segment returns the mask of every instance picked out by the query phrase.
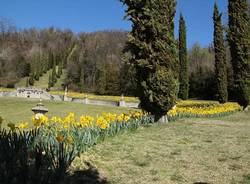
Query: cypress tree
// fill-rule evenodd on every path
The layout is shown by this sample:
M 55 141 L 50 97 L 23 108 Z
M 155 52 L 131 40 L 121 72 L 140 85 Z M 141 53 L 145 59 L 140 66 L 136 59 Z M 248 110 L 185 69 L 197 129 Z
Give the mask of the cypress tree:
M 188 99 L 189 84 L 188 73 L 187 57 L 187 53 L 186 34 L 186 26 L 184 18 L 182 14 L 180 15 L 179 26 L 179 70 L 179 79 L 180 85 L 179 94 L 179 98 L 183 99 L 184 100 Z
M 30 63 L 25 63 L 24 68 L 24 76 L 27 76 L 28 77 L 31 71 L 31 67 Z
M 50 49 L 48 57 L 48 65 L 49 69 L 52 69 L 54 65 L 54 56 L 52 51 Z
M 163 116 L 175 105 L 178 93 L 178 71 L 178 65 L 176 43 L 174 36 L 174 19 L 176 4 L 176 0 L 157 0 L 153 1 L 137 0 L 121 0 L 127 7 L 126 16 L 133 22 L 132 30 L 129 35 L 126 48 L 131 54 L 130 63 L 134 65 L 136 70 L 138 95 L 141 102 L 140 104 L 143 109 L 155 116 L 155 121 L 157 121 Z
M 245 109 L 249 105 L 250 97 L 250 23 L 248 9 L 247 0 L 229 0 L 228 8 L 229 20 L 229 41 L 232 61 L 234 79 L 235 93 L 235 98 L 240 105 Z
M 58 69 L 57 72 L 57 78 L 60 78 L 62 74 L 62 71 L 63 67 L 62 63 L 59 63 Z
M 84 82 L 85 84 L 85 78 L 84 74 L 85 76 L 84 69 L 82 66 L 80 73 L 80 92 L 83 93 L 84 91 L 84 84 L 85 86 Z M 62 65 L 61 64 L 61 66 L 62 66 Z
M 105 66 L 101 66 L 103 67 L 98 70 L 96 85 L 97 83 L 97 91 L 96 89 L 97 94 L 102 95 L 106 94 L 106 79 L 107 81 L 106 77 L 107 78 L 105 70 Z
M 36 71 L 34 74 L 34 79 L 37 81 L 39 81 L 40 76 L 39 71 Z
M 48 85 L 48 89 L 49 89 L 54 86 L 54 84 L 52 80 L 52 76 L 53 75 L 49 74 Z
M 217 4 L 215 2 L 214 9 L 213 19 L 214 23 L 214 41 L 215 61 L 215 70 L 217 89 L 218 97 L 218 101 L 221 103 L 226 103 L 228 100 L 227 81 L 227 71 L 226 52 L 224 42 L 223 33 L 223 29 L 221 19 L 222 14 L 220 13 L 219 12 Z
M 33 86 L 34 84 L 34 73 L 31 73 L 30 77 L 29 78 L 29 85 Z
M 27 76 L 26 81 L 25 87 L 29 87 L 29 76 L 28 78 Z
M 56 67 L 54 64 L 52 71 L 52 77 L 51 75 L 53 84 L 55 84 L 57 81 L 57 75 L 56 71 Z

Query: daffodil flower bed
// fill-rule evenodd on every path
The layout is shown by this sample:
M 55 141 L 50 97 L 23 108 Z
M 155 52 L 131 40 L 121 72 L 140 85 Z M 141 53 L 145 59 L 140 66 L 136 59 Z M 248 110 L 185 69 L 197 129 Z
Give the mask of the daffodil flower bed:
M 176 107 L 169 111 L 167 114 L 170 120 L 176 120 L 182 118 L 205 118 L 218 117 L 228 115 L 234 112 L 240 111 L 241 107 L 236 103 L 231 103 L 231 102 L 223 104 L 220 104 L 216 102 L 212 102 L 186 101 L 181 101 L 177 103 Z
M 32 116 L 33 128 L 29 129 L 27 122 L 22 122 L 17 125 L 10 123 L 8 125 L 9 131 L 0 128 L 0 160 L 4 165 L 13 164 L 15 165 L 12 167 L 17 167 L 18 172 L 31 172 L 32 170 L 26 170 L 30 165 L 30 163 L 35 163 L 34 165 L 36 174 L 39 178 L 50 178 L 54 181 L 44 182 L 46 183 L 53 182 L 57 182 L 61 180 L 67 171 L 72 161 L 78 156 L 92 146 L 105 139 L 104 137 L 113 136 L 123 131 L 130 130 L 135 130 L 140 126 L 152 123 L 152 118 L 147 114 L 137 111 L 126 114 L 118 114 L 104 113 L 98 117 L 82 116 L 78 119 L 76 118 L 74 113 L 70 113 L 65 117 L 55 117 L 49 118 L 43 115 Z M 4 156 L 6 152 L 13 153 L 11 158 Z M 23 162 L 23 165 L 16 166 L 15 163 Z M 12 178 L 17 177 L 21 174 L 19 173 L 18 176 L 11 176 Z M 5 173 L 0 171 L 0 176 Z M 0 120 L 0 126 L 3 120 Z M 10 174 L 16 174 L 9 171 Z M 10 176 L 6 176 L 7 180 Z M 34 175 L 34 173 L 29 175 Z

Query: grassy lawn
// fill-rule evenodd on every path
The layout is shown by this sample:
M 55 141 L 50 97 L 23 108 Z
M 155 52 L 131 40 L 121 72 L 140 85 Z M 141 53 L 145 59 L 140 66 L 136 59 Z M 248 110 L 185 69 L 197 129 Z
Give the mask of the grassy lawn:
M 197 183 L 222 184 L 250 184 L 250 112 L 246 113 L 241 112 L 230 116 L 222 118 L 202 119 L 187 119 L 165 125 L 153 125 L 149 127 L 143 127 L 135 132 L 125 133 L 115 137 L 110 138 L 94 147 L 75 160 L 71 168 L 73 171 L 82 170 L 84 177 L 79 178 L 79 184 L 81 179 L 87 183 L 149 184 L 155 183 L 160 184 L 179 184 L 188 183 L 193 184 Z M 102 182 L 97 182 L 102 178 Z M 85 171 L 93 171 L 89 173 Z
M 109 112 L 118 113 L 127 112 L 132 109 L 117 107 L 107 107 L 101 106 L 87 105 L 67 102 L 45 101 L 43 101 L 43 103 L 49 110 L 48 116 L 64 116 L 69 112 L 74 112 L 77 116 L 78 117 L 81 115 L 88 115 L 97 116 L 95 115 L 100 114 L 103 112 Z M 5 120 L 13 122 L 28 121 L 30 122 L 32 117 L 33 113 L 30 109 L 35 106 L 40 101 L 38 100 L 31 99 L 13 98 L 0 98 L 0 116 L 2 116 Z

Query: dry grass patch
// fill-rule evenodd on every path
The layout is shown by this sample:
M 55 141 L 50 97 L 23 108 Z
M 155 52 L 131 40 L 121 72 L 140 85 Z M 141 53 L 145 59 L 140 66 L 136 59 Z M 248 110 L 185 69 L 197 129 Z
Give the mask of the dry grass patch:
M 223 118 L 203 119 L 184 120 L 166 125 L 153 125 L 149 127 L 141 127 L 138 131 L 123 134 L 113 138 L 109 138 L 104 142 L 94 147 L 73 162 L 71 170 L 77 170 L 86 168 L 85 161 L 95 166 L 99 171 L 110 183 L 127 184 L 149 184 L 154 183 L 161 184 L 196 183 L 225 184 L 233 184 L 240 183 L 245 184 L 250 183 L 250 112 L 246 113 L 238 113 L 234 115 Z

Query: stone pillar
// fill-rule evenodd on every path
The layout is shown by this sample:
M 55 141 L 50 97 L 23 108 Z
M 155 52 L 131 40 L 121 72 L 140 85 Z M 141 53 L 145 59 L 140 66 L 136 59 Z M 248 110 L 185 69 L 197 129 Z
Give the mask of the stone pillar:
M 68 101 L 67 94 L 68 90 L 66 85 L 63 98 L 63 101 Z
M 119 107 L 126 107 L 126 103 L 124 99 L 124 95 L 122 93 L 121 100 L 119 102 Z
M 85 104 L 89 104 L 89 100 L 87 96 L 86 94 L 86 96 L 83 100 L 84 105 Z

